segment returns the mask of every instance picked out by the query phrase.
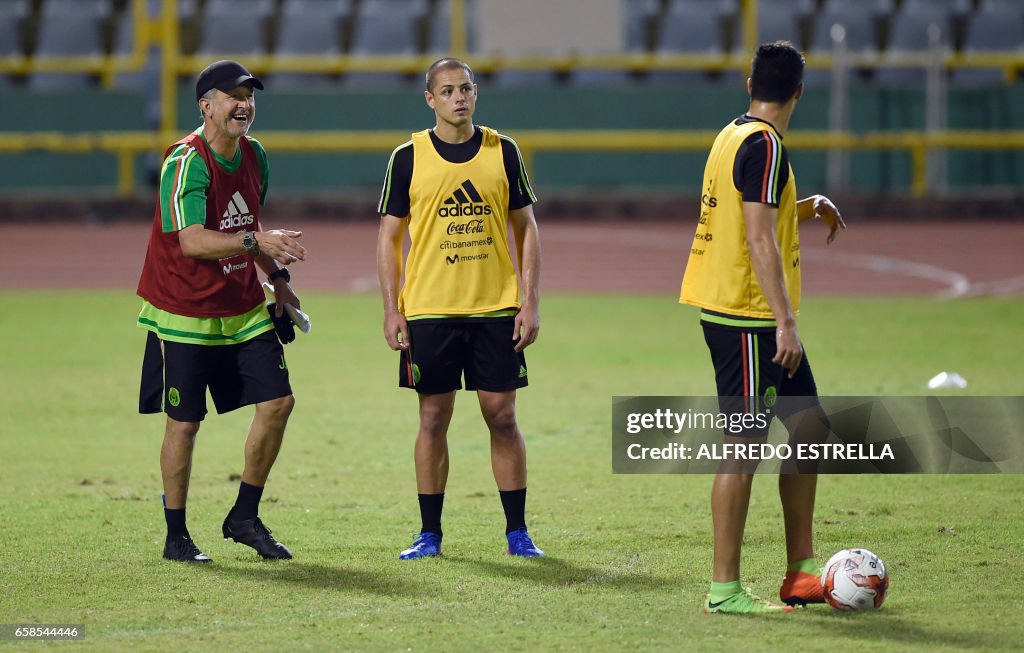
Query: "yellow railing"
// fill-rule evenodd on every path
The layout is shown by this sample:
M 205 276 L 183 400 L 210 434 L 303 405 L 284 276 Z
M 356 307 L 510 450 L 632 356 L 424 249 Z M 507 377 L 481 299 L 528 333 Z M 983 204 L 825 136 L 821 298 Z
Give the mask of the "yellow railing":
M 126 197 L 134 192 L 134 160 L 139 153 L 158 152 L 177 139 L 178 77 L 196 74 L 213 59 L 233 55 L 184 56 L 179 47 L 178 0 L 162 0 L 162 16 L 149 18 L 145 0 L 131 0 L 135 32 L 130 55 L 80 58 L 0 57 L 0 73 L 79 72 L 99 74 L 105 89 L 114 87 L 116 74 L 142 69 L 151 43 L 159 45 L 161 53 L 161 122 L 159 131 L 76 134 L 72 135 L 53 132 L 0 133 L 0 152 L 46 151 L 63 153 L 108 152 L 118 157 L 118 192 Z M 748 71 L 750 56 L 734 54 L 706 55 L 673 55 L 654 53 L 584 54 L 578 53 L 544 56 L 466 55 L 466 0 L 451 0 L 451 42 L 453 55 L 466 57 L 480 73 L 507 68 L 567 71 L 578 69 Z M 932 149 L 1024 149 L 1024 132 L 878 132 L 858 134 L 821 131 L 795 131 L 787 136 L 787 145 L 798 149 L 897 150 L 910 152 L 913 161 L 912 192 L 920 196 L 927 191 L 927 152 Z M 526 157 L 541 151 L 690 151 L 708 148 L 716 135 L 712 132 L 689 131 L 585 130 L 561 131 L 518 131 L 516 135 Z M 326 57 L 269 55 L 265 56 L 235 56 L 255 72 L 344 73 L 354 71 L 382 71 L 421 72 L 430 64 L 432 56 L 360 56 L 342 55 Z M 259 132 L 260 140 L 276 152 L 386 152 L 407 137 L 406 132 Z M 1000 68 L 1009 82 L 1024 65 L 1024 53 L 947 53 L 941 63 L 948 68 Z M 894 56 L 883 54 L 849 54 L 849 65 L 856 67 L 920 67 L 930 64 L 931 54 L 923 53 Z M 742 0 L 744 52 L 753 51 L 757 43 L 757 0 Z M 807 58 L 808 69 L 824 69 L 832 67 L 831 55 L 812 55 Z
M 923 196 L 927 190 L 927 153 L 933 149 L 988 150 L 1024 149 L 1024 132 L 953 131 L 931 132 L 914 131 L 853 133 L 822 131 L 793 131 L 787 134 L 787 145 L 795 149 L 903 151 L 910 153 L 912 164 L 911 192 L 916 196 Z M 141 153 L 159 152 L 182 135 L 172 132 L 120 132 L 67 134 L 56 132 L 42 132 L 11 134 L 0 133 L 0 153 L 18 153 L 36 151 L 63 153 L 113 153 L 118 159 L 118 193 L 126 198 L 135 192 L 135 157 Z M 557 151 L 704 151 L 710 147 L 717 133 L 709 131 L 615 130 L 522 130 L 514 133 L 529 166 L 535 153 Z M 332 152 L 339 153 L 386 153 L 409 136 L 406 131 L 260 131 L 259 139 L 271 152 L 294 153 Z

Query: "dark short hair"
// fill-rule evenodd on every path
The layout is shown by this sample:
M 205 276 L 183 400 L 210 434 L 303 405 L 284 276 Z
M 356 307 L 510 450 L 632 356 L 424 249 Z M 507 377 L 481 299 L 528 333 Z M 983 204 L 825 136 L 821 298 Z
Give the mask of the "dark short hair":
M 788 102 L 796 93 L 803 80 L 805 61 L 801 52 L 788 41 L 774 41 L 776 42 L 761 44 L 752 61 L 751 72 L 751 99 L 782 104 Z
M 472 68 L 464 62 L 455 58 L 445 57 L 434 62 L 428 69 L 425 76 L 426 86 L 427 91 L 431 90 L 436 76 L 440 71 L 458 68 L 464 69 L 473 83 L 474 75 Z

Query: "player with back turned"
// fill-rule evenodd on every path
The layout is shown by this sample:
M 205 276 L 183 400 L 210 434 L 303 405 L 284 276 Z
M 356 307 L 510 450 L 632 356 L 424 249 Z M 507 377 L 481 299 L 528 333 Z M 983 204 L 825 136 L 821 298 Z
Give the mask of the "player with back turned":
M 829 227 L 828 244 L 845 224 L 831 200 L 819 194 L 797 201 L 795 180 L 782 139 L 803 89 L 804 56 L 786 41 L 762 45 L 754 57 L 747 85 L 751 101 L 747 112 L 729 123 L 717 136 L 708 158 L 703 179 L 701 212 L 682 283 L 680 302 L 701 307 L 701 323 L 715 371 L 717 392 L 723 413 L 752 413 L 772 404 L 793 440 L 804 442 L 827 438 L 827 420 L 817 399 L 817 389 L 796 324 L 801 297 L 798 224 L 817 217 Z M 779 491 L 783 509 L 788 567 L 779 595 L 785 606 L 760 599 L 740 584 L 740 553 L 756 460 L 753 465 L 723 466 L 713 481 L 711 501 L 714 538 L 712 582 L 704 610 L 711 613 L 749 613 L 791 610 L 794 605 L 824 602 L 813 552 L 812 527 L 817 477 L 815 473 L 781 473 Z M 733 441 L 764 442 L 767 432 L 754 430 Z
M 472 122 L 478 90 L 469 65 L 448 57 L 432 64 L 426 75 L 425 101 L 435 113 L 436 126 L 413 134 L 410 141 L 396 148 L 389 163 L 379 209 L 381 218 L 377 249 L 378 275 L 384 303 L 384 336 L 390 348 L 400 351 L 400 385 L 417 390 L 419 403 L 419 429 L 415 445 L 415 461 L 421 529 L 412 545 L 400 553 L 401 560 L 436 556 L 441 553 L 441 517 L 448 472 L 447 432 L 464 374 L 467 390 L 475 390 L 490 436 L 491 464 L 506 519 L 507 552 L 524 558 L 544 555 L 528 534 L 525 521 L 526 481 L 526 451 L 515 413 L 517 389 L 528 385 L 524 349 L 535 341 L 539 330 L 539 235 L 532 207 L 535 200 L 517 145 L 507 137 Z M 511 259 L 507 233 L 509 224 L 516 240 L 523 292 Z M 399 290 L 404 232 L 411 236 L 403 286 Z

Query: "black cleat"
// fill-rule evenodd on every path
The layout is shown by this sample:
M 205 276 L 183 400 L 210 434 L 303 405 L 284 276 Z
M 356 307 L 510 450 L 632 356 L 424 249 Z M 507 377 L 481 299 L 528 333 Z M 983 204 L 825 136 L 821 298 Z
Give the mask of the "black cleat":
M 249 546 L 255 549 L 257 553 L 265 559 L 289 559 L 293 557 L 290 551 L 273 537 L 270 530 L 265 527 L 259 517 L 247 520 L 233 520 L 230 511 L 223 524 L 222 531 L 224 538 Z
M 213 560 L 200 550 L 194 543 L 188 534 L 167 537 L 163 554 L 163 558 L 168 560 L 192 563 L 209 563 Z

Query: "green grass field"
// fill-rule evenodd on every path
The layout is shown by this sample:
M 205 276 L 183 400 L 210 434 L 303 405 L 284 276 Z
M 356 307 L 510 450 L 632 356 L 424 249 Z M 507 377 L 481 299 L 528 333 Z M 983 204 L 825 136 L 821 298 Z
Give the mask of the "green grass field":
M 379 301 L 374 295 L 309 295 L 304 298 L 315 328 L 286 349 L 298 404 L 264 499 L 261 515 L 297 556 L 290 562 L 264 563 L 249 549 L 220 539 L 220 522 L 234 499 L 249 411 L 209 417 L 198 439 L 189 504 L 190 531 L 215 564 L 198 568 L 160 561 L 163 533 L 158 459 L 163 419 L 135 414 L 144 333 L 133 326 L 139 301 L 128 292 L 0 292 L 3 371 L 0 384 L 0 623 L 85 623 L 86 641 L 62 645 L 89 650 L 300 650 L 441 651 L 522 650 L 646 651 L 785 650 L 874 651 L 1021 650 L 1022 512 L 1024 476 L 829 476 L 820 481 L 816 533 L 820 562 L 840 548 L 865 545 L 883 557 L 892 574 L 890 597 L 881 611 L 841 616 L 822 606 L 770 618 L 707 617 L 700 612 L 710 569 L 709 476 L 613 475 L 609 456 L 612 395 L 706 395 L 715 392 L 710 364 L 694 313 L 664 297 L 546 296 L 541 340 L 529 351 L 531 386 L 520 394 L 519 414 L 530 456 L 528 523 L 547 558 L 523 561 L 504 556 L 503 517 L 489 468 L 486 434 L 474 398 L 462 394 L 450 434 L 451 468 L 445 515 L 445 556 L 409 564 L 396 558 L 418 527 L 412 460 L 416 397 L 395 387 L 397 362 L 380 337 Z M 822 394 L 927 394 L 926 380 L 943 369 L 966 376 L 971 394 L 1024 395 L 1024 353 L 1017 347 L 1024 311 L 1021 300 L 811 299 L 805 303 L 801 329 Z M 784 568 L 781 511 L 771 475 L 757 477 L 746 536 L 743 581 L 763 596 L 774 596 Z M 29 645 L 0 642 L 0 648 L 25 649 Z

